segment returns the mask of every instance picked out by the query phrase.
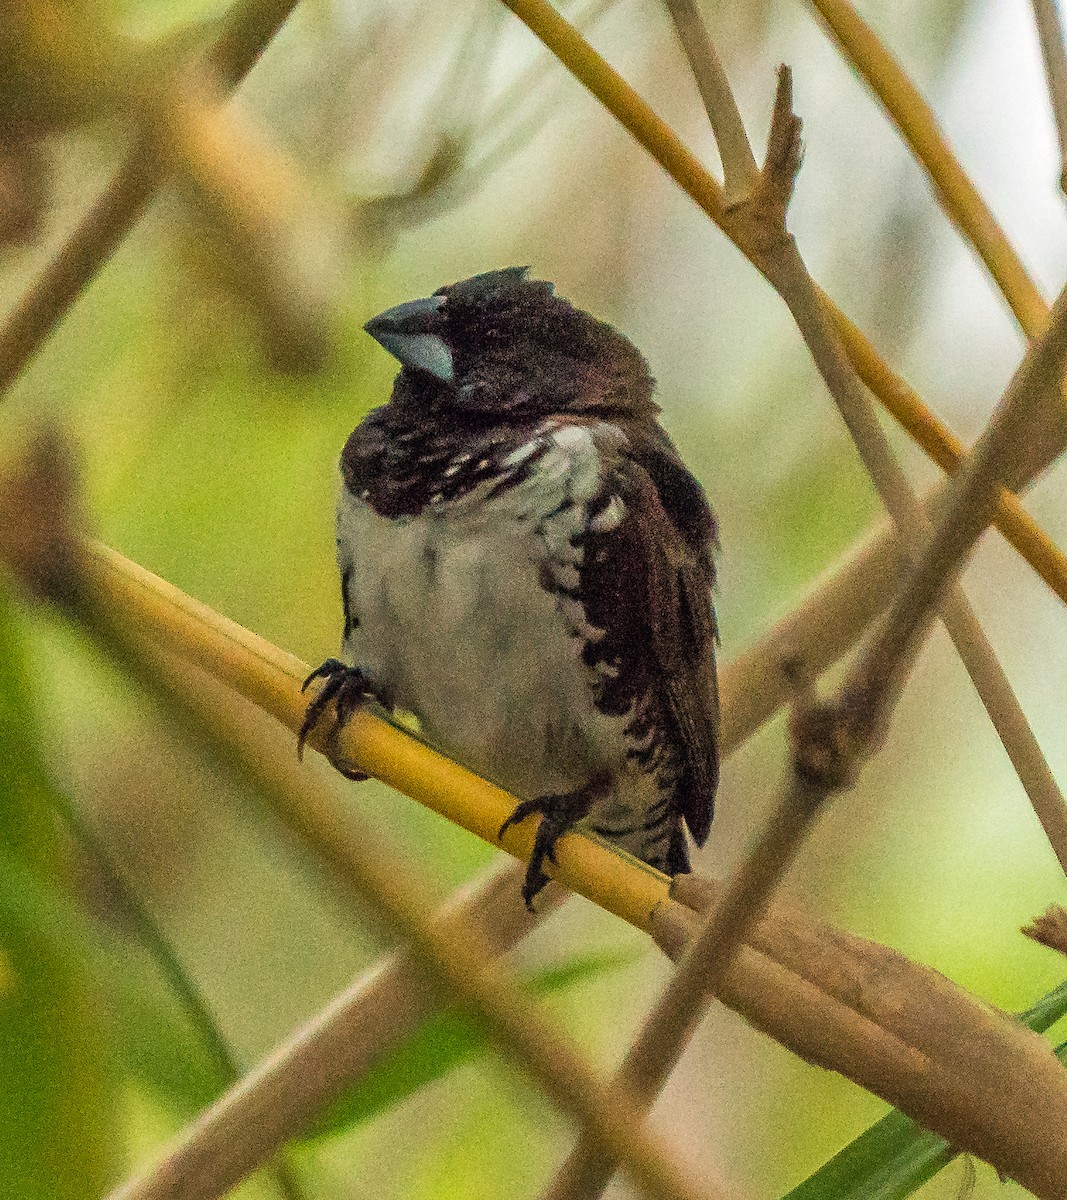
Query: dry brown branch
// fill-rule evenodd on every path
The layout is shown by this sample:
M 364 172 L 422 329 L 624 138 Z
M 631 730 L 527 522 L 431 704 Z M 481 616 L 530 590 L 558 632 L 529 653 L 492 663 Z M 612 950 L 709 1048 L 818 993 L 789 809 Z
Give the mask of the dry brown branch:
M 1061 167 L 1059 182 L 1061 190 L 1067 194 L 1067 57 L 1065 53 L 1062 23 L 1054 0 L 1032 0 L 1035 20 L 1040 42 L 1052 112 L 1060 145 Z
M 1031 477 L 1067 439 L 1067 411 L 1057 402 L 1067 356 L 1067 288 L 1055 302 L 1047 329 L 1031 346 L 1012 379 L 991 420 L 962 471 L 953 480 L 946 499 L 944 512 L 922 557 L 908 574 L 887 620 L 860 663 L 851 686 L 859 720 L 857 728 L 867 724 L 874 735 L 886 714 L 880 710 L 891 701 L 897 672 L 906 665 L 913 643 L 920 637 L 949 580 L 956 574 L 989 521 L 998 486 L 1017 486 L 1019 479 Z
M 841 1069 L 840 1049 L 849 1046 L 847 1075 L 882 1096 L 887 1077 L 909 1079 L 907 1103 L 898 1105 L 925 1127 L 936 1130 L 959 1149 L 989 1160 L 987 1149 L 994 1145 L 1015 1164 L 1006 1172 L 1040 1197 L 1061 1200 L 1067 1172 L 1067 1130 L 1060 1127 L 1050 1145 L 1043 1104 L 1051 1101 L 1062 1114 L 1067 1077 L 1047 1042 L 993 1008 L 972 1009 L 973 1002 L 937 972 L 912 962 L 894 950 L 835 929 L 777 902 L 751 931 L 748 943 L 725 975 L 720 997 L 762 1030 L 773 1019 L 776 1038 L 814 1064 Z M 720 900 L 723 888 L 701 877 L 679 876 L 671 888 L 675 902 L 658 910 L 652 935 L 664 951 L 677 958 Z M 796 988 L 788 985 L 791 971 L 802 981 Z M 963 1074 L 970 1080 L 960 1089 Z
M 762 271 L 789 306 L 885 505 L 910 546 L 929 536 L 930 526 L 895 458 L 867 397 L 846 356 L 793 240 L 787 236 L 784 223 L 785 205 L 738 204 L 725 218 L 728 228 L 745 243 L 762 246 Z M 1016 770 L 1063 869 L 1067 872 L 1067 805 L 1017 699 L 961 589 L 953 585 L 945 598 L 943 617 L 951 637 Z M 788 75 L 782 70 L 767 162 L 772 162 L 776 129 L 781 153 L 788 155 L 789 142 L 799 136 L 799 128 L 790 129 L 791 103 Z M 691 62 L 716 57 L 697 16 L 685 30 L 688 41 L 709 43 L 707 51 L 688 50 Z M 1052 433 L 1038 441 L 1038 456 L 1054 452 L 1067 426 L 1053 414 L 1049 423 Z M 724 110 L 714 127 L 734 128 L 735 103 L 716 100 Z M 780 190 L 787 199 L 793 178 L 782 175 Z M 1060 397 L 1057 393 L 1051 403 L 1058 414 Z
M 222 1193 L 253 1172 L 274 1150 L 298 1134 L 437 1009 L 436 997 L 405 952 L 396 952 L 377 964 L 274 1050 L 241 1081 L 185 1129 L 161 1159 L 141 1175 L 123 1185 L 109 1200 L 155 1200 Z M 505 952 L 526 933 L 534 921 L 519 898 L 522 868 L 510 862 L 452 898 L 437 920 L 447 920 L 449 911 L 460 911 L 465 923 L 475 923 L 495 954 Z M 550 904 L 562 897 L 556 888 Z
M 834 704 L 814 704 L 797 714 L 793 724 L 793 771 L 786 789 L 785 809 L 791 802 L 816 811 L 829 796 L 851 784 L 866 757 L 876 748 L 890 719 L 902 683 L 941 598 L 988 521 L 996 488 L 1007 480 L 1018 480 L 1043 460 L 1049 446 L 1062 444 L 1067 417 L 1057 402 L 1067 356 L 1067 288 L 1056 302 L 1048 329 L 1030 347 L 970 459 L 951 485 L 942 516 L 918 561 L 908 571 L 887 618 L 857 662 Z

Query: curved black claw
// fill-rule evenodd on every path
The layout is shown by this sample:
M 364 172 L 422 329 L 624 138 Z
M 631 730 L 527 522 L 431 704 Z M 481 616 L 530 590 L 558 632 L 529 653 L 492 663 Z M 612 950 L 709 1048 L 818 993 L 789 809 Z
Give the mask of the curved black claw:
M 555 849 L 558 840 L 586 816 L 600 789 L 594 786 L 588 786 L 569 793 L 551 794 L 520 802 L 498 831 L 498 840 L 502 838 L 507 829 L 534 814 L 540 814 L 542 819 L 535 834 L 534 844 L 521 891 L 522 897 L 528 910 L 534 913 L 533 900 L 550 879 L 544 870 L 545 861 L 556 864 Z
M 308 706 L 298 737 L 297 750 L 298 758 L 302 758 L 304 745 L 308 737 L 317 726 L 331 704 L 335 703 L 335 714 L 327 742 L 331 760 L 340 772 L 350 779 L 363 780 L 367 778 L 366 774 L 346 765 L 336 751 L 336 737 L 355 712 L 366 703 L 378 699 L 366 676 L 360 669 L 331 658 L 312 671 L 304 682 L 301 690 L 305 691 L 314 680 L 322 678 L 325 682 Z

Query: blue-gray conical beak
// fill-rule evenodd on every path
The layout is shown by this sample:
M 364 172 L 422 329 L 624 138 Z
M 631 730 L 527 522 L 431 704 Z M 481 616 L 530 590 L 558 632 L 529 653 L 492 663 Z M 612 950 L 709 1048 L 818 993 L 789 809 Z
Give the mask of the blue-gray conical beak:
M 402 304 L 389 309 L 367 322 L 363 328 L 405 367 L 426 371 L 444 382 L 452 382 L 454 377 L 452 356 L 449 347 L 435 331 L 440 324 L 437 314 L 444 302 L 444 296 L 434 296 Z

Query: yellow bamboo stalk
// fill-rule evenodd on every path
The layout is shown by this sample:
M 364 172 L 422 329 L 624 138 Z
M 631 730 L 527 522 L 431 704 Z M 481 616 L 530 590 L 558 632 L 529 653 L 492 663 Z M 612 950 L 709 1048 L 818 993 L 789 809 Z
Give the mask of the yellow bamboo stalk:
M 128 629 L 150 631 L 150 641 L 201 667 L 295 732 L 303 722 L 309 698 L 300 689 L 311 667 L 100 543 L 89 543 L 86 568 L 101 601 L 117 612 Z M 496 834 L 516 805 L 513 796 L 483 780 L 366 710 L 355 714 L 340 737 L 339 750 L 362 769 L 494 845 L 500 845 L 518 858 L 529 859 L 534 837 L 531 821 L 510 827 L 501 843 Z M 584 835 L 569 835 L 559 842 L 554 878 L 641 930 L 650 932 L 652 911 L 667 899 L 668 880 L 661 873 Z M 310 745 L 322 747 L 322 732 L 309 738 Z

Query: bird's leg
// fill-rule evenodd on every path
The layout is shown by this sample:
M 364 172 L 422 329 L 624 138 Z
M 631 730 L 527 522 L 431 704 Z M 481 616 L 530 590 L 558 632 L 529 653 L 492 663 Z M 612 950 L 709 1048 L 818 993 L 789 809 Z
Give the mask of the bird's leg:
M 301 687 L 304 692 L 315 679 L 325 679 L 324 683 L 308 706 L 299 734 L 297 747 L 298 757 L 302 757 L 304 744 L 332 702 L 335 704 L 335 714 L 332 726 L 326 740 L 327 751 L 333 765 L 346 777 L 355 780 L 365 780 L 367 775 L 346 764 L 337 749 L 337 737 L 355 711 L 368 702 L 377 700 L 378 696 L 361 668 L 348 665 L 337 659 L 331 658 L 312 671 Z
M 555 847 L 558 839 L 582 820 L 605 790 L 605 780 L 599 777 L 571 792 L 545 795 L 520 802 L 500 828 L 498 839 L 502 838 L 507 829 L 534 814 L 540 814 L 542 818 L 537 830 L 521 893 L 528 910 L 533 913 L 533 899 L 550 880 L 543 868 L 545 860 L 555 864 Z

